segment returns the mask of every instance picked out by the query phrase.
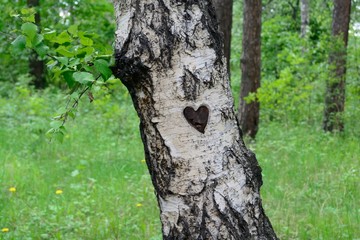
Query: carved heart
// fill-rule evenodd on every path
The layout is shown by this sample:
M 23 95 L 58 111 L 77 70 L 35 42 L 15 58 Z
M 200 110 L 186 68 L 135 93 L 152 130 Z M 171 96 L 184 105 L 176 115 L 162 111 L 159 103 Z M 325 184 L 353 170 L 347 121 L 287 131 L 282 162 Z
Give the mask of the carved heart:
M 200 106 L 196 111 L 191 107 L 186 107 L 183 112 L 184 116 L 190 125 L 191 125 L 197 130 L 202 133 L 204 133 L 204 130 L 207 124 L 209 115 L 209 109 L 205 106 Z

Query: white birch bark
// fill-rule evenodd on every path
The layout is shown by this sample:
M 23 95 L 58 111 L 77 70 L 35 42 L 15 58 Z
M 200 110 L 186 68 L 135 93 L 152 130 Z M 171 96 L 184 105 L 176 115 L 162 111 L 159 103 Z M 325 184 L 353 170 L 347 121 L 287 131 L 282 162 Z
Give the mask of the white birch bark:
M 128 88 L 140 119 L 140 127 L 147 163 L 156 192 L 161 214 L 162 228 L 164 239 L 277 239 L 271 225 L 263 211 L 259 191 L 262 182 L 261 170 L 253 153 L 245 148 L 234 112 L 225 59 L 223 54 L 221 35 L 217 32 L 213 9 L 208 0 L 201 1 L 167 0 L 114 0 L 118 28 L 116 32 L 116 64 L 114 72 Z M 209 111 L 209 116 L 203 133 L 190 124 L 183 113 L 185 108 L 191 107 L 195 110 L 204 105 Z

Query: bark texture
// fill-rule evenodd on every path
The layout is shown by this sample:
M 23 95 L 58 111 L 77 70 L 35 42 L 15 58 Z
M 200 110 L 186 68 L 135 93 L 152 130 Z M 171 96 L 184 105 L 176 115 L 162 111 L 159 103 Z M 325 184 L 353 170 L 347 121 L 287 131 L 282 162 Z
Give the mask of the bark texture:
M 115 75 L 119 77 L 129 90 L 136 110 L 140 119 L 140 129 L 145 151 L 145 157 L 155 190 L 161 213 L 163 239 L 276 239 L 276 236 L 263 210 L 259 191 L 262 184 L 261 171 L 254 154 L 244 146 L 233 109 L 233 105 L 221 36 L 217 30 L 215 13 L 210 0 L 197 1 L 165 0 L 114 0 L 118 28 L 116 32 L 116 65 L 113 70 Z
M 350 19 L 351 5 L 351 0 L 334 0 L 333 18 L 332 27 L 332 36 L 333 36 L 335 45 L 330 53 L 329 60 L 331 68 L 330 78 L 327 82 L 326 90 L 323 129 L 330 132 L 335 130 L 340 131 L 344 131 L 344 124 L 342 116 L 345 106 L 345 93 L 346 71 L 346 55 L 348 40 L 348 35 Z
M 258 130 L 260 105 L 257 100 L 247 103 L 245 99 L 250 94 L 255 94 L 260 86 L 261 74 L 261 15 L 262 7 L 261 0 L 244 0 L 243 19 L 243 33 L 242 48 L 243 50 L 241 60 L 241 67 L 242 75 L 240 88 L 239 113 L 239 118 L 240 126 L 244 134 L 248 135 L 254 139 Z
M 45 75 L 45 71 L 46 69 L 44 60 L 40 60 L 38 54 L 34 51 L 31 52 L 29 59 L 29 71 L 33 78 L 33 81 L 30 83 L 34 85 L 36 89 L 44 89 L 47 85 Z M 40 3 L 39 4 L 39 0 L 27 0 L 27 3 L 28 7 L 39 7 Z M 37 10 L 35 16 L 35 24 L 40 27 L 41 22 L 41 18 L 38 9 Z
M 300 2 L 301 20 L 301 37 L 304 38 L 306 37 L 309 30 L 309 25 L 310 21 L 309 14 L 309 0 L 301 0 Z
M 232 18 L 233 0 L 212 0 L 213 5 L 215 9 L 216 15 L 219 25 L 219 30 L 222 34 L 223 32 L 224 42 L 224 54 L 227 60 L 227 65 L 229 73 L 230 71 L 230 66 L 231 44 L 231 36 L 232 22 Z

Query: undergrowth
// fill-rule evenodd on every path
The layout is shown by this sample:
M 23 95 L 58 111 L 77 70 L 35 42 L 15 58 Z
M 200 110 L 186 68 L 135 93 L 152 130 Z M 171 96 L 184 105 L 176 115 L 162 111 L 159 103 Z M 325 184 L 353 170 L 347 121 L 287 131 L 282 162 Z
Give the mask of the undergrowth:
M 130 97 L 123 86 L 118 82 L 114 82 L 104 91 L 94 92 L 95 99 L 91 104 L 87 98 L 83 99 L 75 119 L 67 123 L 67 132 L 62 143 L 47 138 L 45 134 L 49 127 L 51 116 L 64 101 L 58 90 L 51 88 L 41 92 L 37 92 L 20 84 L 0 96 L 0 199 L 0 239 L 161 239 L 161 225 L 159 219 L 159 212 L 150 178 L 144 160 L 142 145 L 139 134 L 137 116 L 132 106 Z M 359 117 L 359 112 L 353 111 L 346 119 L 346 133 L 325 134 L 321 129 L 319 124 L 310 125 L 306 123 L 295 124 L 288 122 L 262 120 L 256 142 L 248 142 L 250 147 L 256 154 L 263 171 L 264 184 L 262 194 L 264 207 L 280 239 L 360 239 L 360 213 L 359 162 L 360 156 L 358 123 L 352 118 Z M 355 103 L 348 103 L 350 109 Z

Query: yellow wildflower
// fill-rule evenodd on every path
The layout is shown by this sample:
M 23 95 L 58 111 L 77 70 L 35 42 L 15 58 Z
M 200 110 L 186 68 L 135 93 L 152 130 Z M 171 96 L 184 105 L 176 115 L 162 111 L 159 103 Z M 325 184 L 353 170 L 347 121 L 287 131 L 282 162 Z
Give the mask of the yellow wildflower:
M 143 159 L 142 158 L 141 163 L 145 163 L 146 161 L 147 160 Z
M 16 188 L 14 187 L 10 187 L 9 190 L 11 192 L 16 192 Z
M 3 233 L 8 232 L 9 232 L 9 228 L 3 228 L 2 227 L 1 232 L 5 232 Z
M 138 203 L 137 202 L 136 207 L 142 207 L 144 205 L 140 203 Z
M 57 189 L 55 193 L 58 195 L 62 194 L 63 192 L 63 190 L 59 189 L 58 190 Z

